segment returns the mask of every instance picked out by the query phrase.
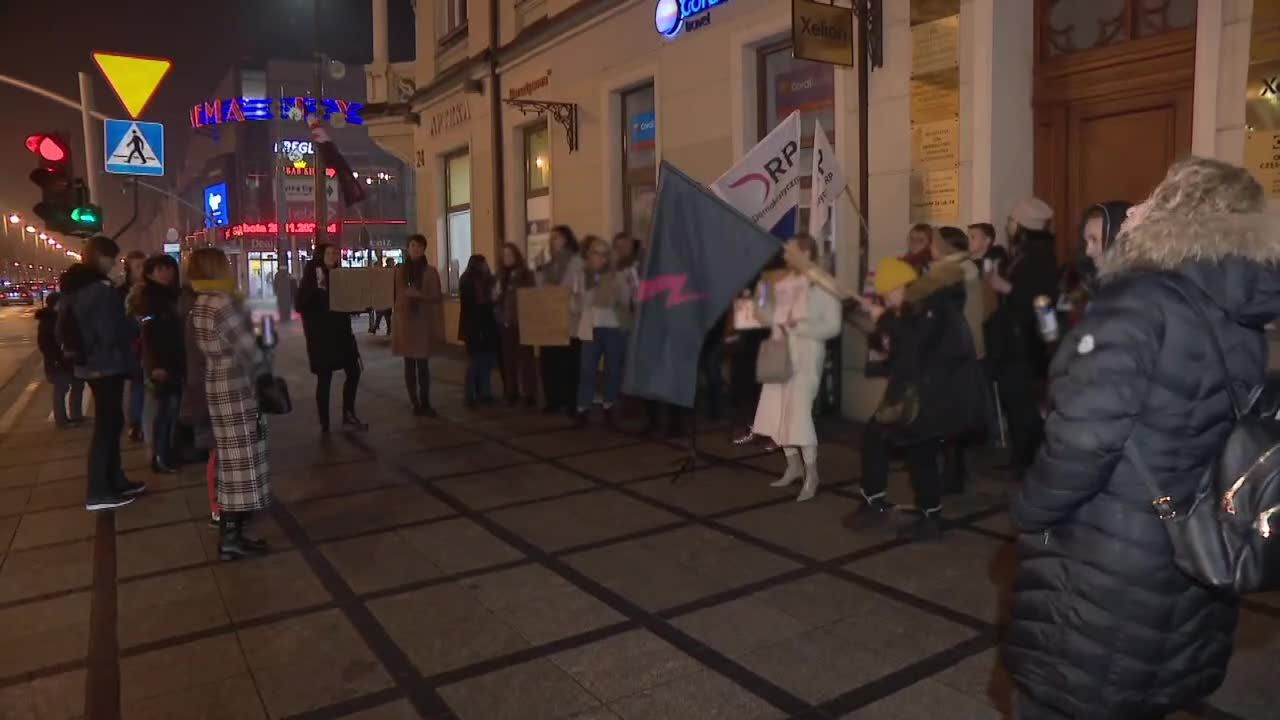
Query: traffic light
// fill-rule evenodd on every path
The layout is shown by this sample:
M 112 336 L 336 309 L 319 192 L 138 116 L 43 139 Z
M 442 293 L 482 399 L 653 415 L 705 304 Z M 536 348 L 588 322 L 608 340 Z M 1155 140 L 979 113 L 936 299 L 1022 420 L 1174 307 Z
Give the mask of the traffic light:
M 26 147 L 37 156 L 37 167 L 29 176 L 32 182 L 41 188 L 41 201 L 32 210 L 42 219 L 47 227 L 61 233 L 83 237 L 88 237 L 102 230 L 102 210 L 92 203 L 84 180 L 73 177 L 71 148 L 65 138 L 56 133 L 30 135 L 26 141 Z

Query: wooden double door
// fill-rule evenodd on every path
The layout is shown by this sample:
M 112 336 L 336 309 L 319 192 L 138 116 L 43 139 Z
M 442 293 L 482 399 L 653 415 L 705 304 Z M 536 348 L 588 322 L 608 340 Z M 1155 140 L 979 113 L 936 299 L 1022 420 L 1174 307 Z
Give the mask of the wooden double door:
M 1174 161 L 1190 152 L 1193 106 L 1195 38 L 1193 29 L 1174 30 L 1075 52 L 1056 52 L 1050 45 L 1054 30 L 1043 13 L 1057 3 L 1042 2 L 1038 22 L 1034 100 L 1035 130 L 1035 182 L 1037 195 L 1054 207 L 1060 260 L 1067 261 L 1078 253 L 1081 215 L 1093 204 L 1113 200 L 1140 201 L 1146 198 Z

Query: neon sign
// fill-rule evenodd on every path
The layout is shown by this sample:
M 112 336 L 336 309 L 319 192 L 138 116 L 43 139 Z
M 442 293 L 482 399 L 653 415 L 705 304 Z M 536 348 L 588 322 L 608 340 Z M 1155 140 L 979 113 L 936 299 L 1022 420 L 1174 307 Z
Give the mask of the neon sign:
M 655 9 L 655 29 L 661 34 L 671 39 L 687 27 L 691 30 L 706 24 L 705 19 L 699 19 L 695 24 L 689 25 L 688 21 L 697 16 L 706 13 L 714 7 L 728 2 L 728 0 L 658 0 Z
M 281 97 L 276 108 L 276 100 L 269 98 L 239 98 L 217 99 L 194 105 L 190 112 L 190 121 L 193 129 L 214 125 L 252 121 L 268 121 L 278 118 L 284 120 L 292 119 L 301 120 L 308 115 L 316 114 L 326 118 L 332 115 L 343 115 L 348 124 L 362 125 L 363 104 L 339 99 L 325 99 L 318 105 L 314 97 Z M 688 0 L 703 2 L 708 0 Z
M 280 225 L 275 221 L 266 223 L 242 223 L 231 227 L 229 233 L 232 237 L 239 237 L 247 235 L 275 235 L 279 233 Z M 285 223 L 285 234 L 313 234 L 316 229 L 316 223 L 312 221 L 298 221 Z M 327 232 L 331 234 L 339 232 L 337 223 L 329 223 Z

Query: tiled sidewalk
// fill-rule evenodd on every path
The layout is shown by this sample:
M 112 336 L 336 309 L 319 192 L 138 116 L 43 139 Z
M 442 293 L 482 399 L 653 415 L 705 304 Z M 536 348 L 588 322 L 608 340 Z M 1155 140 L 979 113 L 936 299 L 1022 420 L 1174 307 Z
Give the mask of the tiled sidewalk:
M 42 390 L 0 447 L 0 718 L 75 718 L 84 714 L 87 678 L 95 717 L 113 717 L 112 677 L 119 675 L 119 716 L 126 718 L 399 718 L 643 720 L 753 720 L 759 718 L 983 719 L 1003 717 L 1010 693 L 994 649 L 1013 560 L 1002 482 L 982 479 L 947 507 L 957 526 L 941 545 L 906 546 L 884 535 L 853 535 L 838 520 L 853 503 L 857 452 L 833 440 L 822 447 L 823 492 L 811 503 L 795 504 L 792 492 L 768 488 L 780 460 L 729 446 L 723 427 L 706 431 L 699 445 L 719 460 L 671 484 L 681 448 L 605 430 L 565 431 L 565 420 L 500 408 L 471 413 L 461 407 L 458 363 L 437 361 L 433 399 L 444 421 L 408 418 L 399 365 L 381 339 L 365 342 L 360 408 L 373 432 L 319 439 L 300 338 L 288 328 L 279 368 L 291 381 L 297 409 L 271 425 L 276 505 L 254 528 L 273 543 L 274 554 L 259 560 L 219 564 L 201 474 L 196 468 L 173 479 L 150 477 L 141 451 L 130 451 L 127 463 L 152 486 L 148 495 L 101 526 L 81 508 L 86 430 L 54 434 Z M 1272 719 L 1280 690 L 1271 677 L 1280 657 L 1280 598 L 1263 598 L 1243 611 L 1237 658 L 1225 687 L 1196 717 Z M 102 617 L 114 610 L 116 633 Z

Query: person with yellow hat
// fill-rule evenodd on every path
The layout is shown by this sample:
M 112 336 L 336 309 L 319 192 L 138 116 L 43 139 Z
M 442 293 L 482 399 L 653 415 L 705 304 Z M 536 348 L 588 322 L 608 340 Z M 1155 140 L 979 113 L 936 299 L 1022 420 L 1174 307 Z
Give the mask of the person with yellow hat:
M 863 505 L 843 522 L 850 529 L 868 529 L 886 525 L 894 507 L 887 499 L 890 450 L 897 449 L 904 451 L 920 517 L 917 521 L 900 529 L 899 536 L 913 541 L 938 539 L 942 530 L 939 518 L 943 482 L 938 468 L 941 440 L 979 427 L 984 421 L 981 398 L 985 385 L 964 311 L 965 283 L 931 283 L 916 290 L 920 278 L 913 267 L 900 259 L 888 258 L 879 263 L 872 283 L 880 303 L 854 295 L 864 314 L 852 319 L 863 331 L 876 333 L 888 355 L 888 385 L 881 405 L 864 431 L 861 456 Z

